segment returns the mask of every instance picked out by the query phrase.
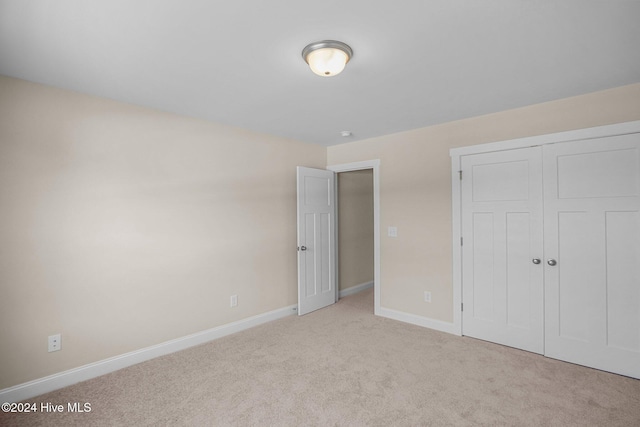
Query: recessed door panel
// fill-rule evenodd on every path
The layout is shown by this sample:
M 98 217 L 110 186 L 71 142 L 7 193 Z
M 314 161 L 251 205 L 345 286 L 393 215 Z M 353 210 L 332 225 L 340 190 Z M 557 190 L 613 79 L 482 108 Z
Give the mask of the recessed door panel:
M 532 296 L 529 281 L 531 274 L 531 269 L 538 266 L 533 264 L 529 258 L 531 251 L 530 242 L 532 242 L 531 229 L 531 213 L 512 212 L 507 214 L 506 219 L 507 271 L 507 325 L 514 328 L 529 329 L 537 327 L 532 324 L 531 301 Z
M 473 213 L 473 240 L 469 242 L 473 247 L 473 294 L 472 305 L 469 307 L 472 311 L 473 318 L 491 321 L 495 319 L 494 306 L 494 285 L 495 281 L 494 274 L 494 213 Z
M 304 176 L 304 204 L 310 207 L 314 206 L 321 207 L 326 207 L 330 205 L 330 201 L 331 189 L 329 188 L 330 182 L 325 178 L 321 178 L 313 176 Z
M 557 175 L 558 195 L 559 199 L 639 196 L 639 183 L 640 167 L 637 164 L 638 148 L 629 148 L 616 150 L 566 154 L 557 156 Z
M 318 214 L 319 225 L 317 228 L 318 235 L 316 236 L 317 256 L 317 260 L 316 262 L 319 267 L 320 277 L 320 292 L 325 293 L 330 292 L 335 294 L 335 290 L 332 285 L 333 281 L 332 272 L 332 264 L 333 262 L 331 250 L 333 237 L 332 224 L 331 225 L 332 217 L 328 213 Z
M 589 340 L 589 318 L 591 290 L 602 280 L 602 275 L 598 260 L 602 255 L 600 250 L 602 246 L 594 236 L 597 226 L 586 212 L 559 212 L 558 217 L 558 259 L 563 260 L 557 267 L 559 278 L 558 288 L 559 308 L 559 335 L 567 339 L 578 340 L 585 342 Z
M 523 201 L 528 199 L 529 191 L 529 173 L 527 161 L 515 161 L 513 162 L 507 162 L 476 165 L 472 167 L 473 181 L 473 202 L 500 201 Z M 507 180 L 502 177 L 509 177 Z
M 304 266 L 305 275 L 303 283 L 305 291 L 303 295 L 306 298 L 314 298 L 318 293 L 318 278 L 316 274 L 316 267 L 315 253 L 317 249 L 316 245 L 309 244 L 308 246 L 306 245 L 305 253 L 302 261 Z M 304 227 L 304 242 L 314 242 L 316 237 L 317 223 L 317 219 L 318 215 L 314 213 L 308 213 L 304 215 L 305 224 Z
M 636 211 L 606 212 L 606 265 L 607 277 L 606 281 L 607 315 L 607 345 L 613 347 L 640 353 L 640 244 L 640 212 Z

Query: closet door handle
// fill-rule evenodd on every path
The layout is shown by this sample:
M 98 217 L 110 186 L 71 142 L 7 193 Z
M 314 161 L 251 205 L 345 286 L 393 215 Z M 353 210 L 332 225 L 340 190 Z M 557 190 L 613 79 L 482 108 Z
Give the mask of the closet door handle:
M 307 247 L 306 246 L 303 246 L 299 247 L 299 250 L 302 251 L 306 251 L 307 249 Z
M 557 262 L 555 259 L 548 259 L 547 262 L 548 265 L 550 266 L 554 266 L 558 263 Z
M 541 260 L 537 258 L 535 258 L 532 260 L 533 264 L 536 264 L 537 265 L 541 263 Z

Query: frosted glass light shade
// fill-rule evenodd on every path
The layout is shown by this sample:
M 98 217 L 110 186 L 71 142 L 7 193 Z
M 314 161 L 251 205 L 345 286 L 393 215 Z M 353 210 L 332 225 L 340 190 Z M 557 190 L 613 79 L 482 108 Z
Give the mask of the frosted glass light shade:
M 312 71 L 316 74 L 322 76 L 333 76 L 338 74 L 344 70 L 348 57 L 345 52 L 334 48 L 317 49 L 307 55 L 307 61 Z
M 352 51 L 350 47 L 342 42 L 332 41 L 323 41 L 308 45 L 302 52 L 303 57 L 315 74 L 325 77 L 335 76 L 344 70 L 346 64 L 350 59 L 352 55 Z

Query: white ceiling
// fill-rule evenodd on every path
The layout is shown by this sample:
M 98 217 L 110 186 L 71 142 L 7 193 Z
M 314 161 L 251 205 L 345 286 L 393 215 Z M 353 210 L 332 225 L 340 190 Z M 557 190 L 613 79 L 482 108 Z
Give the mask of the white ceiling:
M 357 140 L 640 82 L 640 1 L 552 0 L 325 0 L 319 3 L 301 0 L 0 0 L 0 74 L 299 140 L 328 145 Z M 332 38 L 350 44 L 355 56 L 341 75 L 327 79 L 313 75 L 301 57 L 301 51 L 310 42 Z M 347 139 L 339 134 L 345 129 L 354 133 Z

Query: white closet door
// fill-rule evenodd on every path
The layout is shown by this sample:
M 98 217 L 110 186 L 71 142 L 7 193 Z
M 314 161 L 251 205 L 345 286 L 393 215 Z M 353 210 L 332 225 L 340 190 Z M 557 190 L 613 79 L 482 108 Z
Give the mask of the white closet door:
M 640 378 L 640 135 L 636 134 L 548 145 L 544 147 L 545 267 L 545 354 L 551 357 L 633 377 Z
M 469 336 L 539 353 L 543 353 L 543 264 L 532 261 L 542 259 L 542 171 L 540 147 L 462 156 L 462 234 L 464 241 L 462 249 L 463 279 L 463 334 Z

